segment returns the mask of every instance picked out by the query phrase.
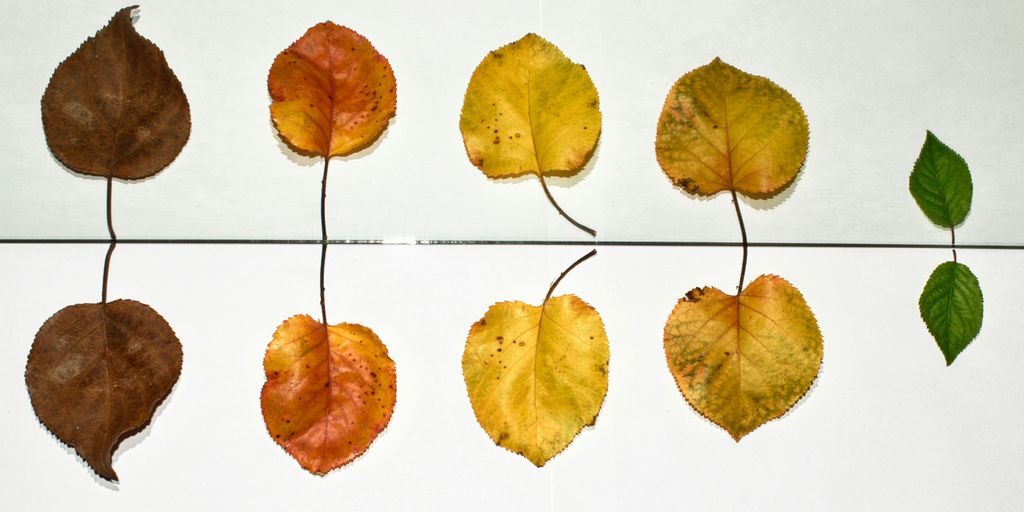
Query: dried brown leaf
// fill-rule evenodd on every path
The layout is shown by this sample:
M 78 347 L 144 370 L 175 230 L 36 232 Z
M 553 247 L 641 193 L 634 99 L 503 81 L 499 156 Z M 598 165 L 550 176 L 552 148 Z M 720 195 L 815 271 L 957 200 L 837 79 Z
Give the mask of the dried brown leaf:
M 118 11 L 105 27 L 88 39 L 55 70 L 42 98 L 42 119 L 47 142 L 55 157 L 72 170 L 83 174 L 131 180 L 142 179 L 156 174 L 174 160 L 188 139 L 191 127 L 189 106 L 180 82 L 168 66 L 162 51 L 154 44 L 138 34 L 132 26 L 131 13 L 135 6 Z
M 170 392 L 181 371 L 183 348 L 168 323 L 149 306 L 132 300 L 118 300 L 106 303 L 72 305 L 61 310 L 46 321 L 37 334 L 28 358 L 25 378 L 32 404 L 38 418 L 58 439 L 72 447 L 103 479 L 118 480 L 110 460 L 120 441 L 144 428 L 149 423 L 156 408 Z

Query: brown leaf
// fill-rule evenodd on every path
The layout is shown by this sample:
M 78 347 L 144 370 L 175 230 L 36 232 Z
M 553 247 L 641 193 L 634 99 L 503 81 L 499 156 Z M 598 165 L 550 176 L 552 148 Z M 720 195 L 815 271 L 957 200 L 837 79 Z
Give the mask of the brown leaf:
M 28 358 L 25 378 L 32 404 L 38 418 L 59 439 L 72 447 L 103 478 L 117 481 L 117 476 L 111 465 L 112 454 L 121 441 L 145 427 L 159 404 L 169 393 L 180 373 L 182 362 L 182 347 L 168 323 L 149 306 L 132 300 L 119 300 L 107 303 L 73 305 L 62 309 L 46 321 L 37 334 Z
M 168 66 L 161 49 L 138 34 L 132 26 L 131 13 L 135 6 L 118 11 L 108 24 L 93 37 L 88 38 L 79 48 L 57 67 L 42 97 L 43 126 L 48 145 L 55 156 L 70 169 L 83 174 L 133 180 L 149 177 L 157 173 L 174 160 L 188 139 L 190 131 L 189 106 L 179 81 Z

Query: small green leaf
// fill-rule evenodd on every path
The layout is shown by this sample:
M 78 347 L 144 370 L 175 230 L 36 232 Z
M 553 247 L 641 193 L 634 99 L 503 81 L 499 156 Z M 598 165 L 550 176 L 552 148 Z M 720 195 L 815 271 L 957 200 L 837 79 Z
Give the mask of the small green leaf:
M 919 304 L 921 316 L 945 357 L 948 367 L 977 335 L 981 328 L 983 312 L 983 299 L 981 290 L 977 279 L 967 266 L 953 261 L 949 261 L 939 265 L 930 276 L 919 300 Z
M 920 208 L 931 221 L 943 227 L 950 228 L 962 223 L 971 207 L 973 187 L 969 169 L 964 159 L 940 140 L 928 130 L 925 141 L 910 177 L 910 191 Z

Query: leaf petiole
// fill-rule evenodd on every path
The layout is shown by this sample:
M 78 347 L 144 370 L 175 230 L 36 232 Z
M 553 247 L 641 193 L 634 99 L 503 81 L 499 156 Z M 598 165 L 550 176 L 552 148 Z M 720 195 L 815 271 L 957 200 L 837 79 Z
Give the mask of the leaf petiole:
M 106 216 L 108 231 L 110 238 L 110 243 L 105 258 L 104 262 L 102 282 L 101 303 L 107 304 L 107 295 L 109 268 L 112 254 L 116 245 L 117 238 L 112 223 L 112 174 L 107 174 L 107 180 L 106 203 Z
M 538 172 L 537 174 L 543 187 L 543 190 L 549 201 L 561 215 L 573 225 L 589 234 L 593 237 L 596 237 L 596 232 L 595 230 L 584 225 L 575 220 L 566 213 L 557 203 L 548 189 L 543 173 Z
M 743 252 L 739 282 L 737 289 L 737 293 L 741 293 L 743 289 L 743 285 L 745 276 L 745 271 L 747 263 L 748 247 L 748 242 L 744 223 L 739 206 L 735 189 L 731 189 L 732 200 L 735 210 L 740 228 L 742 240 L 742 248 Z
M 555 289 L 562 279 L 572 270 L 577 266 L 596 254 L 597 252 L 596 247 L 589 252 L 577 260 L 565 269 L 556 279 L 551 285 L 548 290 L 543 303 L 546 303 L 553 293 Z
M 950 227 L 951 241 L 951 246 L 953 257 L 953 261 L 957 263 L 956 242 L 955 235 L 955 231 L 953 226 Z
M 326 256 L 328 244 L 326 221 L 325 213 L 328 171 L 330 157 L 325 155 L 325 158 L 322 181 L 321 202 L 321 229 L 322 233 L 321 242 L 321 257 L 319 278 L 320 286 L 320 302 L 322 317 L 322 322 L 324 326 L 329 325 L 327 321 L 325 301 L 325 286 L 324 281 Z

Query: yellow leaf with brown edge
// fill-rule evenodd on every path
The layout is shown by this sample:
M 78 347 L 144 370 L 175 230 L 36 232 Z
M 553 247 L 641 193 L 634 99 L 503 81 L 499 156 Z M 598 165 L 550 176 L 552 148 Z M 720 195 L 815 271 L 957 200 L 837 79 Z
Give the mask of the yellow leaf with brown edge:
M 594 151 L 601 129 L 601 118 L 597 91 L 584 66 L 571 62 L 556 46 L 532 32 L 517 41 L 489 53 L 474 71 L 466 91 L 460 121 L 460 128 L 469 160 L 490 178 L 508 178 L 531 174 L 550 176 L 572 176 L 581 170 Z
M 264 419 L 270 435 L 308 471 L 320 475 L 346 464 L 363 453 L 389 422 L 396 400 L 396 371 L 385 346 L 370 329 L 360 325 L 344 323 L 327 327 L 305 315 L 297 315 L 288 319 L 277 329 L 265 355 L 264 366 L 267 380 L 262 389 L 261 402 Z
M 709 64 L 698 68 L 682 76 L 669 91 L 658 124 L 655 148 L 659 164 L 674 184 L 693 194 L 709 196 L 724 190 L 734 190 L 750 198 L 761 199 L 776 195 L 794 181 L 806 158 L 809 136 L 807 119 L 799 103 L 785 90 L 766 78 L 748 74 L 716 58 Z
M 302 154 L 322 156 L 326 158 L 349 155 L 369 146 L 380 137 L 396 110 L 396 86 L 394 74 L 386 58 L 377 51 L 366 38 L 348 28 L 327 21 L 313 26 L 300 38 L 276 57 L 269 73 L 268 86 L 272 101 L 270 109 L 273 122 L 282 139 L 293 149 Z
M 823 353 L 822 338 L 815 318 L 798 290 L 780 277 L 762 275 L 748 285 L 738 297 L 710 287 L 691 290 L 676 306 L 665 325 L 664 346 L 669 368 L 683 396 L 695 410 L 727 431 L 737 441 L 767 421 L 780 417 L 806 393 L 817 376 Z
M 547 299 L 540 307 L 517 301 L 496 303 L 470 330 L 462 359 L 463 371 L 469 397 L 478 422 L 496 444 L 523 456 L 539 467 L 567 447 L 583 427 L 594 423 L 607 391 L 608 342 L 602 321 L 596 310 L 572 294 Z

